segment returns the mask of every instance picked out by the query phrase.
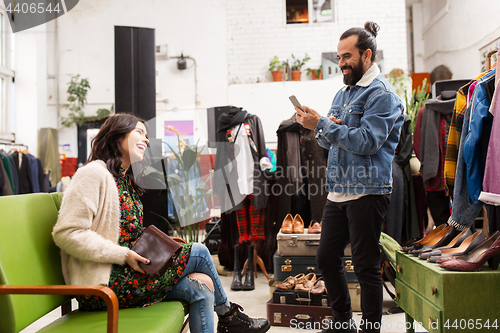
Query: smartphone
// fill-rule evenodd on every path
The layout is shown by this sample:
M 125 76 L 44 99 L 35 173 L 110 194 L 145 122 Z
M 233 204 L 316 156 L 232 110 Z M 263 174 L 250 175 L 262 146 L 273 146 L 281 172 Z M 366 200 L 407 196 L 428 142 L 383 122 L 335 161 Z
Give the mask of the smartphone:
M 297 107 L 304 112 L 306 112 L 306 113 L 308 112 L 304 111 L 300 104 L 295 96 L 296 95 L 291 95 L 289 98 L 293 105 Z

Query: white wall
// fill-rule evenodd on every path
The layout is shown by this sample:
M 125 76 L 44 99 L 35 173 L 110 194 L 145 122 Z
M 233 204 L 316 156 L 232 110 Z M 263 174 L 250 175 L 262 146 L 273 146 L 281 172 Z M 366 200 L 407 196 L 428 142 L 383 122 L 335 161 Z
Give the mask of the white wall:
M 276 141 L 275 132 L 281 121 L 289 117 L 293 111 L 289 104 L 288 96 L 295 93 L 301 102 L 325 113 L 336 91 L 341 85 L 339 80 L 315 82 L 304 76 L 302 82 L 248 84 L 257 81 L 270 81 L 269 61 L 275 54 L 284 59 L 294 54 L 301 57 L 307 52 L 313 59 L 303 68 L 320 66 L 322 52 L 335 52 L 340 33 L 353 26 L 362 26 L 368 19 L 376 22 L 382 27 L 377 39 L 379 49 L 384 51 L 385 68 L 388 72 L 393 68 L 407 69 L 405 2 L 401 0 L 374 1 L 358 0 L 355 7 L 349 0 L 337 0 L 338 18 L 337 22 L 296 26 L 285 24 L 285 0 L 256 0 L 251 2 L 240 0 L 196 0 L 179 2 L 156 0 L 88 0 L 79 2 L 74 9 L 57 20 L 57 35 L 47 41 L 47 104 L 38 113 L 40 119 L 44 119 L 44 126 L 57 127 L 56 108 L 58 92 L 60 105 L 67 102 L 66 88 L 71 76 L 78 74 L 89 79 L 91 87 L 88 96 L 87 115 L 94 114 L 97 109 L 103 107 L 109 108 L 114 102 L 114 25 L 155 28 L 156 45 L 167 45 L 169 57 L 178 56 L 182 53 L 195 59 L 197 66 L 197 95 L 195 104 L 195 82 L 193 62 L 187 59 L 188 69 L 178 72 L 175 59 L 157 58 L 157 115 L 163 119 L 195 119 L 195 139 L 206 140 L 206 109 L 213 106 L 238 105 L 260 116 L 264 125 L 266 138 L 270 142 Z M 77 157 L 76 127 L 59 131 L 59 145 L 70 144 L 72 150 L 64 152 L 70 157 Z M 67 110 L 61 110 L 61 116 L 67 116 Z
M 424 34 L 425 54 L 424 59 L 425 71 L 429 72 L 438 65 L 444 64 L 448 66 L 454 74 L 452 79 L 472 79 L 480 73 L 480 54 L 479 49 L 496 39 L 500 37 L 500 26 L 497 19 L 500 9 L 500 0 L 448 0 L 448 10 L 435 22 L 424 22 Z M 430 2 L 426 0 L 423 4 L 424 13 L 430 10 Z
M 285 0 L 227 0 L 227 18 L 229 77 L 229 83 L 253 83 L 258 81 L 271 81 L 272 77 L 268 69 L 270 60 L 276 55 L 281 60 L 287 59 L 292 60 L 291 55 L 303 58 L 306 52 L 312 59 L 302 68 L 315 68 L 321 66 L 321 52 L 335 52 L 340 35 L 346 30 L 352 27 L 361 26 L 367 21 L 374 21 L 380 25 L 381 29 L 377 38 L 378 49 L 384 51 L 385 67 L 388 71 L 394 68 L 400 68 L 407 71 L 407 50 L 405 2 L 401 0 L 387 0 L 383 1 L 363 0 L 352 1 L 348 0 L 337 0 L 338 20 L 334 22 L 311 24 L 285 24 Z M 310 80 L 302 73 L 303 80 Z

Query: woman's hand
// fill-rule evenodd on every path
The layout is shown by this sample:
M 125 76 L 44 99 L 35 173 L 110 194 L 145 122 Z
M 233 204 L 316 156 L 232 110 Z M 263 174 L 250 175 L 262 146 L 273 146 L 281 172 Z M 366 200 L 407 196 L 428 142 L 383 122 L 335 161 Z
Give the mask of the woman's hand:
M 141 262 L 145 264 L 149 264 L 150 262 L 149 260 L 141 256 L 134 251 L 133 250 L 129 250 L 126 257 L 126 263 L 133 269 L 141 273 L 145 274 L 145 272 L 140 268 L 138 263 Z

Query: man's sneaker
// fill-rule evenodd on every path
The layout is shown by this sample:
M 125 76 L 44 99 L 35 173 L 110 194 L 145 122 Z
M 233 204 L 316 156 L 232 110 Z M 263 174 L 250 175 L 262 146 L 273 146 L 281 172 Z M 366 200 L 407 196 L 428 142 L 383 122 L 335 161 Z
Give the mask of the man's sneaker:
M 269 320 L 261 318 L 257 319 L 251 318 L 242 312 L 243 308 L 239 305 L 234 303 L 230 303 L 231 307 L 227 313 L 223 315 L 219 315 L 217 330 L 218 333 L 263 333 L 268 331 L 270 327 Z

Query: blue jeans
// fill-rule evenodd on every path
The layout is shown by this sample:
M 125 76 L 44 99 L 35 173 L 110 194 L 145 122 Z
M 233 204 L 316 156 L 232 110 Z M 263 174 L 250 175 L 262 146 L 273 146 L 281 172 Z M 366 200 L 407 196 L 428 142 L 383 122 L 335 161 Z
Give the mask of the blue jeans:
M 219 276 L 214 265 L 209 251 L 206 246 L 200 243 L 193 243 L 189 260 L 187 265 L 183 273 L 173 288 L 166 296 L 165 300 L 180 299 L 189 302 L 189 324 L 191 333 L 208 332 L 214 332 L 215 326 L 214 309 L 226 307 L 229 303 L 220 281 Z M 212 280 L 215 290 L 212 292 L 206 284 L 196 279 L 191 278 L 189 274 L 194 272 L 207 274 Z
M 483 206 L 483 202 L 475 203 L 470 200 L 469 191 L 467 180 L 467 166 L 464 157 L 464 143 L 467 135 L 471 108 L 468 107 L 464 115 L 464 120 L 460 142 L 454 186 L 454 192 L 452 206 L 452 214 L 448 220 L 448 224 L 454 226 L 457 230 L 462 231 L 472 226 Z

